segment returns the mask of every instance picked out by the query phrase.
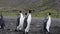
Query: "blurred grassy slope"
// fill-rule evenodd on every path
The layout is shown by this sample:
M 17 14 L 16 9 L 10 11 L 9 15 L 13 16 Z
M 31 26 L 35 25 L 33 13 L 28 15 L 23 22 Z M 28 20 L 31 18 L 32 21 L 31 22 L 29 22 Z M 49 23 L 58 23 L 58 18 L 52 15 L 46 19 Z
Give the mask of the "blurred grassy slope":
M 16 16 L 17 15 L 17 11 L 20 10 L 25 11 L 23 12 L 27 12 L 29 9 L 33 10 L 32 15 L 32 16 L 39 17 L 43 17 L 49 12 L 53 13 L 52 14 L 52 17 L 58 17 L 59 19 L 60 15 L 60 10 L 59 6 L 60 8 L 59 0 L 0 0 L 0 13 L 2 10 L 3 15 L 6 16 Z M 18 10 L 14 12 L 13 11 L 13 10 Z M 12 10 L 12 12 L 9 11 Z M 5 11 L 5 12 L 4 13 L 4 11 Z M 9 12 L 9 13 L 8 14 L 8 12 Z

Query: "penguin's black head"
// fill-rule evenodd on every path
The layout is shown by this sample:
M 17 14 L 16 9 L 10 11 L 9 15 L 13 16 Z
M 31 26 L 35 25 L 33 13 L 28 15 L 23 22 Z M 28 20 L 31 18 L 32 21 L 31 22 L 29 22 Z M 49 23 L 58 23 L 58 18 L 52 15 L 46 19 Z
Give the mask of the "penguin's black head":
M 22 11 L 19 11 L 19 13 L 22 13 Z
M 48 14 L 51 15 L 51 13 Z
M 29 10 L 29 12 L 30 14 L 32 10 Z
M 24 14 L 27 15 L 27 13 Z

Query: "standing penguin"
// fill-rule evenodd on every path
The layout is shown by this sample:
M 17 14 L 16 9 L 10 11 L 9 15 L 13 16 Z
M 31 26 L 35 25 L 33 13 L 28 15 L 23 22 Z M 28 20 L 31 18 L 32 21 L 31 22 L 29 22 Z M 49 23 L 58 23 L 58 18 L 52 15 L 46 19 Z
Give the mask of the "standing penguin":
M 31 10 L 29 10 L 29 13 L 25 13 L 25 15 L 26 15 L 24 19 L 23 30 L 24 31 L 23 34 L 28 34 L 31 22 Z
M 53 34 L 49 32 L 51 31 L 49 30 L 51 25 L 51 13 L 49 13 L 48 16 L 47 15 L 44 21 L 44 27 L 43 25 L 44 29 L 43 27 L 44 31 L 44 34 L 48 34 L 46 33 Z
M 0 29 L 4 29 L 4 25 L 5 26 L 2 14 L 0 14 Z
M 23 11 L 19 11 L 19 16 L 17 20 L 17 31 L 21 31 L 23 27 L 23 23 L 24 19 L 22 12 Z

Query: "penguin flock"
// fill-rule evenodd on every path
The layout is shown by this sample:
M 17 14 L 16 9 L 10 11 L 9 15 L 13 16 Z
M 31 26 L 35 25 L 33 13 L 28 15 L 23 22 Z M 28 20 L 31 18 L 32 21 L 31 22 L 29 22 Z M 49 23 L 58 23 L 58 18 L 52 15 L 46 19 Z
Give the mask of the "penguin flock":
M 30 9 L 28 13 L 25 13 L 25 17 L 22 13 L 22 11 L 19 11 L 19 17 L 17 19 L 16 27 L 15 31 L 23 31 L 23 34 L 28 34 L 29 32 L 31 22 L 32 16 L 31 18 L 31 13 L 32 9 L 31 11 Z M 48 34 L 46 33 L 53 34 L 49 32 L 51 31 L 49 30 L 51 25 L 51 13 L 48 13 L 48 14 L 44 20 L 43 30 L 43 34 Z M 0 29 L 4 29 L 4 25 L 5 26 L 2 14 L 0 16 Z
M 31 11 L 33 10 L 29 10 L 29 12 L 24 14 L 26 15 L 24 17 L 21 10 L 20 12 L 19 10 L 19 16 L 17 20 L 17 24 L 15 32 L 16 31 L 23 31 L 23 34 L 28 34 L 31 22 Z

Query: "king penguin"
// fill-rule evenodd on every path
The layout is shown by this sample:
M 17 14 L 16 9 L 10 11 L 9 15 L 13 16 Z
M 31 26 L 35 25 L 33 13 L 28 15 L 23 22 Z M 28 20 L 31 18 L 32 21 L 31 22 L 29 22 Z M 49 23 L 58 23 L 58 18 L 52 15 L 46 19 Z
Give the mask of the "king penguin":
M 24 30 L 23 34 L 28 34 L 31 22 L 31 10 L 29 10 L 29 13 L 25 13 L 25 15 L 26 15 L 24 19 L 23 30 Z
M 49 32 L 51 31 L 49 30 L 51 25 L 51 13 L 49 13 L 48 16 L 47 15 L 44 21 L 44 34 L 48 34 L 46 33 L 53 34 Z
M 0 29 L 4 29 L 5 24 L 3 18 L 2 14 L 0 14 Z
M 19 11 L 19 16 L 17 20 L 17 31 L 21 31 L 23 27 L 24 18 L 22 12 L 23 11 Z

